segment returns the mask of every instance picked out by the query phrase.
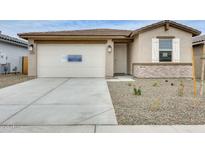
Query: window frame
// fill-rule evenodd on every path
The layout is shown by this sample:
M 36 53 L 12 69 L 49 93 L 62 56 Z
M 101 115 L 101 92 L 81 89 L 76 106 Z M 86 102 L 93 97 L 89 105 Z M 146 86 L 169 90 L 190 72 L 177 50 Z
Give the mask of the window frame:
M 159 54 L 158 52 L 159 56 L 159 62 L 163 62 L 161 63 L 166 62 L 173 62 L 173 38 L 159 38 Z M 161 48 L 160 47 L 160 41 L 162 40 L 171 40 L 171 48 L 163 48 L 165 49 Z M 161 56 L 161 52 L 162 53 L 165 52 L 168 54 L 169 54 L 169 51 L 171 53 L 170 60 L 163 60 Z

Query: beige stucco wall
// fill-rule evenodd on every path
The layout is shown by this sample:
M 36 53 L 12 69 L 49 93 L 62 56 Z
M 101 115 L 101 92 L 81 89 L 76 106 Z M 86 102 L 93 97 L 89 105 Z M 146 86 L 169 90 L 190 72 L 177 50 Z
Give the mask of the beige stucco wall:
M 112 49 L 112 52 L 110 53 L 107 52 L 107 50 L 105 51 L 106 53 L 106 62 L 105 66 L 106 64 L 105 68 L 106 66 L 105 71 L 106 77 L 112 77 L 114 73 L 114 44 L 112 40 L 108 40 L 106 45 L 106 50 L 108 46 L 109 45 L 111 45 Z
M 132 74 L 132 63 L 134 63 L 138 61 L 138 55 L 137 55 L 139 52 L 139 41 L 138 36 L 136 36 L 133 41 L 133 43 L 129 43 L 128 46 L 128 74 Z
M 28 76 L 37 76 L 37 47 L 35 43 L 34 44 L 34 40 L 28 40 L 29 44 L 33 44 L 34 45 L 33 50 L 34 51 L 29 51 L 28 56 Z
M 140 34 L 135 38 L 133 43 L 131 43 L 130 48 L 130 54 L 129 54 L 131 57 L 130 65 L 132 65 L 132 63 L 151 63 L 152 61 L 152 38 L 155 38 L 159 36 L 173 36 L 180 39 L 180 62 L 185 63 L 191 63 L 192 61 L 192 34 L 172 27 L 167 31 L 165 31 L 163 26 L 156 29 L 151 30 Z

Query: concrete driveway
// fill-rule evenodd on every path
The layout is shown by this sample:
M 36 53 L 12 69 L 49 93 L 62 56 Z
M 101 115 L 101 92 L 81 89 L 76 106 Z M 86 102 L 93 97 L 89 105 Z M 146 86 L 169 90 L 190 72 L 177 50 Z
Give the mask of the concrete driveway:
M 39 78 L 34 80 L 29 81 L 12 86 L 6 88 L 0 89 L 0 125 L 33 126 L 71 125 L 79 125 L 83 124 L 87 125 L 94 124 L 117 124 L 114 110 L 108 89 L 105 79 L 101 78 Z

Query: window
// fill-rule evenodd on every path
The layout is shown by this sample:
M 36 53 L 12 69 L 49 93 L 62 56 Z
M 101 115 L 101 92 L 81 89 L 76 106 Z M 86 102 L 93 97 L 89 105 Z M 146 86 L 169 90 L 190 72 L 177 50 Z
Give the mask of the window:
M 162 62 L 171 62 L 172 60 L 172 39 L 159 39 L 159 61 Z
M 68 62 L 82 62 L 82 55 L 68 55 Z

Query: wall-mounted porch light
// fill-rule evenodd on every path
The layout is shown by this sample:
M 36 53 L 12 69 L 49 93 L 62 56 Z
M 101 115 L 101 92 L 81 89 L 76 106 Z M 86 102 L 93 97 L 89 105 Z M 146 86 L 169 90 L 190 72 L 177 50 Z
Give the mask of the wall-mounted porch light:
M 108 53 L 111 53 L 112 51 L 112 46 L 110 45 L 108 45 L 107 50 Z
M 34 54 L 33 47 L 34 47 L 33 44 L 30 44 L 28 47 L 29 52 L 30 50 L 30 54 Z
M 31 44 L 28 46 L 28 50 L 31 51 L 33 50 L 33 44 Z

